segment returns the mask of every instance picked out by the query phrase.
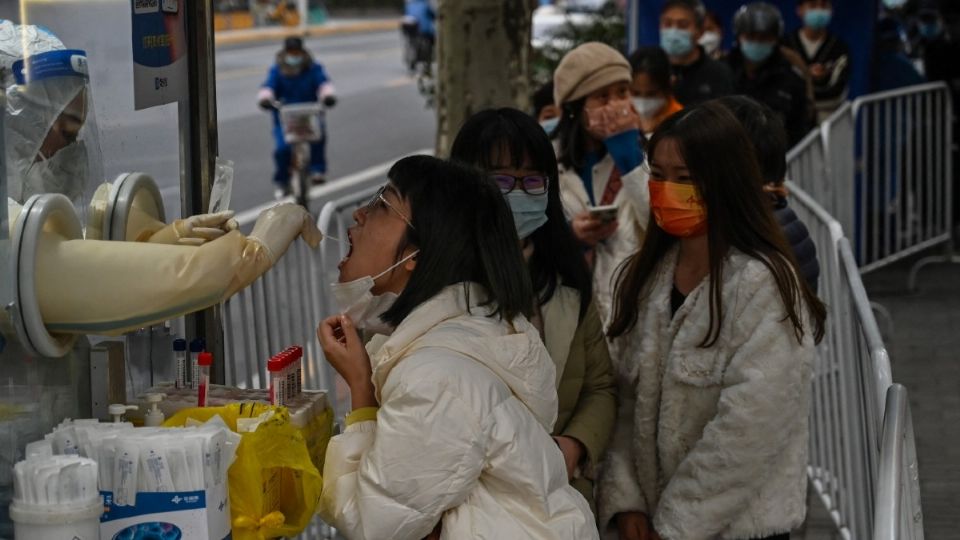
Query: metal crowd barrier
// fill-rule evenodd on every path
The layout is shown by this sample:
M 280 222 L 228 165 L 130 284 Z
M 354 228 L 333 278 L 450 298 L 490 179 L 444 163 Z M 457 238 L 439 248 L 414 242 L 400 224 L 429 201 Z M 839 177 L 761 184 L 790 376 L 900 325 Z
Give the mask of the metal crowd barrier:
M 910 538 L 922 538 L 922 520 L 918 490 L 908 506 L 891 507 L 879 487 L 913 494 L 912 488 L 903 482 L 906 477 L 890 478 L 891 471 L 887 464 L 896 459 L 897 474 L 903 470 L 916 472 L 917 465 L 912 430 L 896 434 L 911 451 L 892 456 L 890 448 L 880 446 L 881 435 L 890 438 L 889 430 L 907 425 L 904 421 L 889 428 L 884 422 L 888 393 L 900 385 L 893 385 L 889 358 L 869 302 L 853 252 L 839 222 L 797 184 L 790 181 L 791 200 L 794 210 L 807 226 L 816 245 L 821 271 L 819 294 L 829 309 L 825 336 L 819 347 L 813 378 L 808 475 L 814 488 L 829 512 L 842 537 L 855 539 L 868 538 L 893 512 L 901 522 L 911 524 Z
M 245 388 L 265 387 L 267 379 L 266 363 L 270 356 L 291 345 L 301 345 L 304 349 L 305 384 L 310 388 L 327 389 L 338 414 L 342 415 L 345 388 L 337 386 L 337 378 L 323 358 L 316 335 L 316 329 L 320 321 L 335 312 L 328 286 L 337 279 L 336 265 L 346 252 L 346 246 L 339 243 L 346 239 L 346 228 L 352 223 L 351 210 L 383 183 L 392 161 L 369 168 L 357 174 L 342 178 L 311 190 L 311 207 L 322 207 L 317 227 L 327 236 L 316 251 L 311 249 L 303 242 L 297 239 L 275 266 L 250 286 L 235 295 L 224 304 L 223 315 L 226 355 L 225 384 Z M 241 229 L 249 231 L 261 210 L 270 207 L 266 205 L 238 215 Z M 431 153 L 428 149 L 417 153 Z
M 948 87 L 943 83 L 929 83 L 861 97 L 841 108 L 791 150 L 788 159 L 789 178 L 803 189 L 840 223 L 853 242 L 852 248 L 861 273 L 870 272 L 934 246 L 945 245 L 945 255 L 926 258 L 916 263 L 910 273 L 908 286 L 914 289 L 918 271 L 926 265 L 939 262 L 960 263 L 960 257 L 955 255 L 952 197 L 953 162 L 951 153 L 953 108 Z
M 952 242 L 952 103 L 948 87 L 941 82 L 864 96 L 852 103 L 856 129 L 855 149 L 859 167 L 856 176 L 858 226 L 854 235 L 858 258 L 865 273 L 932 246 Z

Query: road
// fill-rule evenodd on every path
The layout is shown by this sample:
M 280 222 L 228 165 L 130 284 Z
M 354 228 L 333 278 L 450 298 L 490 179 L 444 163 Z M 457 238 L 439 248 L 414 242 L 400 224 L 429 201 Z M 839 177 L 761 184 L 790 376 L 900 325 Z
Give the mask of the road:
M 339 103 L 327 113 L 329 178 L 334 179 L 406 153 L 433 146 L 435 127 L 433 111 L 426 109 L 413 80 L 407 76 L 401 64 L 400 38 L 398 31 L 308 39 L 307 46 L 324 66 L 337 88 Z M 272 198 L 271 179 L 273 170 L 269 115 L 255 108 L 255 95 L 278 49 L 278 44 L 271 43 L 252 46 L 222 48 L 217 51 L 218 118 L 221 155 L 235 161 L 237 174 L 233 194 L 233 208 L 242 210 Z
M 327 115 L 329 178 L 334 179 L 392 159 L 400 155 L 433 146 L 435 127 L 433 110 L 426 109 L 413 81 L 401 66 L 400 36 L 396 31 L 321 37 L 308 40 L 306 44 L 326 69 L 337 89 L 339 103 Z M 218 117 L 220 155 L 235 162 L 235 178 L 231 207 L 239 212 L 273 199 L 271 116 L 256 108 L 256 94 L 279 48 L 278 42 L 217 48 L 216 55 Z M 177 105 L 169 105 L 133 112 L 126 71 L 117 72 L 114 64 L 98 70 L 92 58 L 91 63 L 103 155 L 105 178 L 111 179 L 121 172 L 138 170 L 150 173 L 160 184 L 168 219 L 179 215 L 179 154 L 176 129 Z

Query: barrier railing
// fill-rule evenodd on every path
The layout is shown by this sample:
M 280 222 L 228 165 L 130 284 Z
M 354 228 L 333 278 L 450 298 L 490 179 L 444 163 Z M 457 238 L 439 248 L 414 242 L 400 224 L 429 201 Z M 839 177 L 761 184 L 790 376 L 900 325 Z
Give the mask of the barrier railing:
M 885 516 L 900 509 L 889 506 L 889 498 L 881 497 L 879 487 L 893 483 L 898 492 L 904 489 L 901 479 L 890 480 L 888 471 L 880 466 L 892 459 L 910 458 L 896 463 L 901 467 L 916 472 L 915 453 L 891 457 L 887 448 L 879 445 L 881 433 L 887 430 L 882 424 L 892 380 L 889 358 L 867 296 L 853 252 L 839 222 L 795 182 L 789 182 L 795 212 L 805 222 L 816 245 L 821 271 L 819 295 L 827 305 L 829 314 L 825 336 L 819 347 L 813 375 L 808 476 L 843 538 L 869 538 Z M 912 538 L 922 538 L 922 516 L 918 490 L 911 502 L 909 519 L 899 514 L 897 518 L 914 524 Z M 909 448 L 913 448 L 913 432 L 899 434 Z
M 951 155 L 953 110 L 949 89 L 944 83 L 932 83 L 864 96 L 842 107 L 792 149 L 788 157 L 789 177 L 810 195 L 838 221 L 851 239 L 853 252 L 862 274 L 872 271 L 934 246 L 945 245 L 945 255 L 926 258 L 916 263 L 909 276 L 908 285 L 914 289 L 918 271 L 925 265 L 940 262 L 960 262 L 954 252 L 952 192 L 953 164 Z
M 224 304 L 223 319 L 225 339 L 225 384 L 241 387 L 265 387 L 267 379 L 266 363 L 270 356 L 291 345 L 301 345 L 304 349 L 304 383 L 311 388 L 327 389 L 338 414 L 342 416 L 345 388 L 339 387 L 333 372 L 323 358 L 316 336 L 316 327 L 322 319 L 334 312 L 328 285 L 336 280 L 336 265 L 346 251 L 339 241 L 345 239 L 345 230 L 351 219 L 326 210 L 328 206 L 345 208 L 383 184 L 392 161 L 311 189 L 311 207 L 322 207 L 318 226 L 327 236 L 317 250 L 312 250 L 299 240 L 293 243 L 287 252 L 274 267 L 250 286 L 236 294 Z M 262 210 L 270 207 L 269 203 L 237 215 L 241 228 L 248 231 Z M 431 153 L 425 149 L 418 153 Z
M 857 228 L 852 232 L 857 256 L 862 272 L 868 272 L 932 246 L 952 240 L 952 161 L 951 157 L 952 125 L 952 103 L 948 86 L 942 83 L 933 83 L 860 97 L 852 105 L 855 127 L 853 148 L 858 164 L 854 179 L 856 194 Z
M 881 444 L 881 458 L 877 494 L 877 505 L 890 511 L 877 515 L 874 528 L 873 540 L 923 540 L 923 535 L 919 480 L 913 426 L 907 392 L 903 385 L 895 384 L 890 387 L 886 397 L 886 411 L 883 421 L 883 430 Z

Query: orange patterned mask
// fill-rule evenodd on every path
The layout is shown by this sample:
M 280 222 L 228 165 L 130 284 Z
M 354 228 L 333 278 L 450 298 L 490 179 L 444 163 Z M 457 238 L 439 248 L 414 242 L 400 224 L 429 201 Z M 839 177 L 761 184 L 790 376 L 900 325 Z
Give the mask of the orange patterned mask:
M 694 185 L 665 181 L 659 181 L 649 180 L 649 186 L 651 210 L 659 227 L 669 234 L 676 237 L 691 237 L 706 233 L 707 223 L 706 209 Z

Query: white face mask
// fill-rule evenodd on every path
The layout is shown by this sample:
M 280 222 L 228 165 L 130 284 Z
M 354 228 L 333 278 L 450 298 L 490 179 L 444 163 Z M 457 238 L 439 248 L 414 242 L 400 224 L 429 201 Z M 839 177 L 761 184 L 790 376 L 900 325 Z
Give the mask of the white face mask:
M 40 161 L 33 162 L 26 171 L 22 180 L 22 197 L 25 202 L 31 195 L 42 193 L 59 193 L 65 195 L 72 200 L 78 199 L 83 193 L 89 174 L 89 165 L 86 147 L 83 141 L 77 141 L 61 149 L 48 159 L 40 154 Z
M 633 99 L 633 103 L 636 110 L 642 117 L 647 118 L 653 117 L 665 107 L 666 103 L 666 98 L 662 97 L 651 98 L 635 97 Z
M 721 37 L 719 33 L 714 31 L 708 31 L 703 33 L 701 37 L 698 41 L 699 44 L 704 47 L 705 51 L 708 55 L 713 55 L 719 48 L 721 41 Z
M 357 327 L 379 334 L 390 335 L 394 329 L 381 320 L 380 316 L 390 308 L 399 296 L 391 291 L 374 297 L 372 291 L 376 280 L 390 272 L 418 254 L 419 249 L 375 276 L 366 276 L 344 283 L 338 282 L 331 284 L 331 290 L 342 315 L 348 315 Z

